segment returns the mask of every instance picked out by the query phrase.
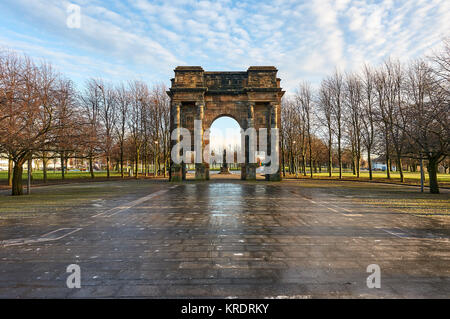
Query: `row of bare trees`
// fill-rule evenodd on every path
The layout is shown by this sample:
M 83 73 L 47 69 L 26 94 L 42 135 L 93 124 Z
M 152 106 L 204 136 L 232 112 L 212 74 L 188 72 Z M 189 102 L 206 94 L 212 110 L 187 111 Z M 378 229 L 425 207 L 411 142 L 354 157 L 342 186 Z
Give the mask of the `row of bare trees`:
M 373 178 L 372 162 L 375 154 L 384 160 L 386 167 L 386 176 L 389 180 L 394 163 L 403 183 L 405 162 L 416 164 L 423 160 L 427 162 L 431 193 L 439 193 L 437 178 L 438 165 L 449 156 L 450 72 L 450 41 L 446 40 L 442 51 L 434 56 L 415 60 L 406 65 L 398 61 L 388 60 L 378 67 L 364 66 L 361 72 L 343 74 L 338 71 L 324 79 L 317 90 L 313 90 L 309 83 L 302 83 L 294 96 L 284 100 L 282 131 L 283 159 L 288 158 L 289 171 L 297 173 L 297 166 L 306 176 L 306 162 L 309 161 L 310 171 L 312 178 L 313 167 L 325 165 L 331 178 L 334 166 L 338 166 L 339 178 L 343 177 L 343 164 L 349 161 L 354 175 L 359 176 L 364 154 L 368 164 L 369 178 Z
M 358 178 L 364 154 L 368 164 L 370 179 L 373 179 L 372 158 L 379 155 L 385 160 L 387 178 L 391 177 L 391 167 L 394 162 L 403 182 L 405 162 L 414 163 L 425 159 L 428 166 L 431 192 L 438 193 L 437 172 L 438 166 L 449 154 L 449 132 L 450 42 L 446 41 L 443 51 L 428 59 L 418 59 L 406 65 L 390 60 L 376 68 L 365 65 L 361 72 L 343 74 L 338 71 L 323 80 L 319 88 L 314 90 L 308 82 L 302 83 L 293 98 L 284 100 L 282 119 L 282 159 L 293 175 L 301 172 L 306 176 L 308 161 L 311 175 L 326 166 L 331 177 L 334 167 L 338 167 L 340 179 L 345 166 L 350 166 Z M 22 166 L 34 158 L 42 159 L 44 182 L 47 182 L 47 164 L 50 159 L 60 158 L 62 179 L 69 159 L 88 160 L 91 177 L 95 178 L 94 161 L 101 158 L 106 160 L 107 177 L 111 176 L 113 162 L 123 178 L 130 161 L 135 177 L 139 174 L 149 175 L 152 162 L 155 174 L 166 174 L 170 151 L 169 112 L 171 104 L 164 85 L 155 85 L 152 89 L 139 80 L 117 85 L 98 79 L 89 79 L 81 90 L 77 90 L 72 82 L 57 72 L 48 63 L 36 63 L 30 58 L 8 51 L 0 51 L 0 154 L 6 155 L 10 161 L 9 170 L 13 196 L 22 194 Z
M 50 64 L 35 62 L 27 56 L 22 56 L 10 51 L 0 51 L 0 154 L 9 158 L 9 181 L 13 195 L 21 195 L 23 191 L 22 181 L 23 165 L 27 162 L 30 169 L 32 158 L 42 159 L 44 182 L 47 182 L 47 164 L 50 159 L 59 158 L 61 163 L 61 173 L 64 178 L 68 160 L 76 158 L 88 161 L 90 174 L 94 178 L 94 161 L 99 158 L 106 159 L 107 178 L 111 176 L 110 171 L 113 165 L 125 176 L 125 162 L 129 161 L 134 169 L 134 176 L 138 176 L 140 163 L 141 174 L 150 175 L 150 163 L 154 164 L 155 173 L 161 172 L 165 176 L 169 160 L 169 107 L 170 101 L 165 91 L 164 85 L 156 85 L 152 88 L 139 81 L 133 81 L 126 84 L 114 85 L 99 79 L 89 79 L 82 90 L 77 91 L 73 83 L 54 70 Z

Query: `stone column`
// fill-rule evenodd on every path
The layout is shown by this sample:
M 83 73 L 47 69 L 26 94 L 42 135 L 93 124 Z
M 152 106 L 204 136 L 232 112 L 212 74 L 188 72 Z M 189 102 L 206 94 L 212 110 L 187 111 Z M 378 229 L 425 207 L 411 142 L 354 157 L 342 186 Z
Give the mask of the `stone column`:
M 173 103 L 172 107 L 171 114 L 173 118 L 173 128 L 174 130 L 180 128 L 181 122 L 180 123 L 181 104 L 177 102 Z M 174 182 L 178 182 L 182 181 L 182 165 L 180 164 L 176 164 L 171 160 L 171 170 L 170 181 Z M 177 137 L 175 144 L 179 144 L 180 140 L 180 132 L 178 132 Z M 179 152 L 179 147 L 178 149 L 178 154 Z
M 251 154 L 249 153 L 250 149 L 250 140 L 249 136 L 246 136 L 245 142 L 246 140 L 245 156 L 246 180 L 256 180 L 256 163 L 250 163 L 250 157 Z M 254 107 L 255 103 L 253 102 L 249 102 L 248 105 L 248 128 L 254 128 Z M 252 157 L 254 157 L 254 153 L 253 155 Z
M 186 179 L 187 170 L 187 166 L 184 160 L 186 154 L 183 152 L 187 151 L 183 149 L 182 159 L 183 159 L 181 164 L 182 172 L 182 181 L 185 181 Z M 180 109 L 180 114 L 179 127 L 181 128 L 183 124 L 183 121 L 181 119 L 181 111 Z M 179 135 L 179 140 L 181 140 Z
M 204 103 L 205 102 L 201 101 L 196 102 L 197 113 L 196 120 L 201 121 L 201 125 L 198 129 L 198 131 L 193 134 L 200 134 L 200 141 L 196 141 L 197 143 L 200 142 L 200 145 L 195 145 L 196 161 L 200 156 L 202 159 L 202 163 L 195 163 L 195 169 L 196 167 L 195 176 L 195 180 L 205 180 L 209 179 L 209 175 L 207 169 L 209 172 L 209 167 L 207 167 L 204 161 L 203 156 L 204 145 L 203 144 L 203 135 L 204 129 L 203 131 L 204 109 Z
M 271 143 L 272 133 L 272 129 L 277 129 L 278 127 L 278 107 L 279 109 L 278 103 L 273 102 L 269 104 L 269 109 L 270 121 L 269 119 L 270 126 L 270 130 L 268 136 L 268 147 L 269 155 L 272 156 L 271 151 L 272 147 Z M 266 180 L 275 181 L 279 181 L 281 180 L 280 151 L 280 141 L 278 141 L 278 169 L 276 173 L 272 174 L 268 174 L 265 176 Z

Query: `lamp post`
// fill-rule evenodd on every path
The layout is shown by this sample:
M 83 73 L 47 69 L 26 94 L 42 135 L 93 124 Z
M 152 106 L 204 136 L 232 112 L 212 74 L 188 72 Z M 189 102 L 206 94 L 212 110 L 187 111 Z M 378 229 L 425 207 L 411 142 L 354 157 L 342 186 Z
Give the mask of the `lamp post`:
M 154 142 L 155 149 L 154 147 L 154 175 L 155 179 L 157 175 L 157 170 L 156 166 L 157 154 L 158 142 L 156 139 Z
M 32 161 L 32 156 L 31 153 L 28 159 L 27 166 L 27 195 L 30 195 L 31 193 L 31 179 Z
M 296 141 L 293 141 L 293 146 L 294 160 L 294 164 L 293 162 L 295 174 L 296 178 L 298 178 L 298 174 L 297 159 L 296 145 Z
M 424 190 L 424 183 L 425 179 L 423 163 L 423 156 L 424 155 L 420 154 L 420 166 L 421 182 L 421 191 L 423 194 Z

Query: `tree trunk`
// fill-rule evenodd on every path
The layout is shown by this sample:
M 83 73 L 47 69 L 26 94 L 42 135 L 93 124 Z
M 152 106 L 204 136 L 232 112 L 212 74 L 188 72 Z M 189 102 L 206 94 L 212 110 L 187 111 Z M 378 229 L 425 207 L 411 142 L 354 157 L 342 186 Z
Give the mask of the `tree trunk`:
M 400 173 L 400 180 L 402 184 L 404 181 L 404 177 L 402 165 L 402 161 L 400 156 L 397 156 L 397 161 L 398 169 Z
M 360 178 L 361 164 L 361 154 L 359 153 L 357 153 L 356 162 L 356 172 L 357 178 Z
M 109 154 L 106 158 L 107 162 L 107 177 L 109 180 L 110 176 L 110 159 Z
M 289 174 L 293 175 L 295 171 L 294 170 L 295 165 L 294 160 L 294 152 L 293 154 L 291 150 L 290 154 L 291 152 L 290 156 L 291 154 L 290 159 L 291 157 L 291 165 L 289 165 Z
M 167 166 L 166 149 L 166 145 L 165 147 L 166 143 L 164 138 L 163 151 L 163 157 L 164 169 L 163 167 L 164 171 L 164 178 L 166 177 L 167 171 Z
M 48 159 L 45 152 L 44 152 L 42 157 L 43 167 L 43 182 L 46 183 L 47 183 L 48 179 L 47 174 L 47 169 Z
M 13 174 L 12 187 L 12 196 L 16 196 L 23 195 L 22 176 L 23 170 L 23 166 L 24 160 L 19 160 L 21 161 L 14 162 Z
M 358 180 L 360 178 L 361 164 L 361 142 L 359 132 L 358 135 L 356 146 L 356 168 L 357 176 Z
M 438 165 L 438 161 L 434 158 L 429 158 L 428 161 L 429 161 L 428 166 L 428 170 L 430 189 L 430 193 L 435 194 L 439 194 L 439 189 L 437 177 Z
M 387 132 L 385 135 L 385 140 L 386 158 L 386 165 L 387 175 L 387 179 L 389 179 L 391 178 L 390 174 L 391 166 L 389 152 L 389 142 Z M 386 129 L 387 131 L 387 128 Z
M 13 180 L 13 160 L 10 158 L 8 158 L 8 186 L 12 186 Z
M 60 155 L 60 159 L 61 173 L 62 174 L 61 177 L 63 181 L 65 178 L 65 168 L 64 161 L 65 163 L 64 158 L 64 153 L 63 151 Z
M 386 165 L 387 179 L 390 179 L 391 178 L 390 174 L 391 168 L 391 163 L 389 158 L 387 158 L 386 161 Z
M 145 154 L 142 165 L 142 172 L 145 177 L 146 177 L 149 175 L 150 167 L 149 169 L 150 165 L 148 159 L 148 153 L 147 155 L 145 148 L 144 150 Z
M 329 177 L 332 177 L 332 147 L 331 132 L 329 136 L 328 151 L 328 171 Z
M 30 158 L 28 162 L 29 168 L 29 177 L 31 183 L 33 180 L 33 173 L 32 158 Z
M 355 155 L 352 155 L 352 164 L 351 162 L 352 170 L 352 175 L 354 175 L 355 176 L 357 172 L 356 171 L 356 159 Z
M 160 162 L 158 154 L 157 153 L 156 160 L 157 168 L 156 172 L 156 176 L 160 175 L 159 174 L 160 168 Z
M 135 176 L 134 176 L 137 180 L 139 172 L 138 170 L 139 166 L 138 168 L 139 164 L 139 152 L 137 149 L 136 156 L 136 161 L 135 163 L 136 167 L 135 172 Z
M 168 177 L 167 176 L 167 159 L 165 155 L 164 157 L 164 178 Z
M 341 125 L 339 120 L 338 125 L 338 156 L 339 174 L 339 179 L 342 179 L 343 167 L 342 158 L 341 137 L 342 139 L 341 129 Z
M 89 167 L 91 178 L 94 179 L 95 177 L 93 166 L 93 159 L 91 155 L 89 158 Z
M 306 176 L 307 176 L 306 169 L 306 159 L 305 155 L 302 155 L 302 165 L 303 175 Z
M 313 177 L 313 166 L 312 151 L 312 147 L 311 138 L 309 134 L 309 153 L 310 169 L 310 174 L 312 180 Z
M 31 190 L 32 172 L 32 156 L 30 155 L 27 161 L 27 195 L 29 195 L 31 194 Z
M 353 175 L 356 175 L 356 152 L 353 140 L 352 141 L 352 147 L 351 145 L 352 153 L 352 171 Z
M 124 178 L 124 155 L 122 150 L 121 149 L 120 156 L 120 166 L 121 178 Z
M 371 157 L 371 151 L 372 150 L 368 149 L 368 160 L 369 176 L 369 180 L 373 180 L 372 164 Z

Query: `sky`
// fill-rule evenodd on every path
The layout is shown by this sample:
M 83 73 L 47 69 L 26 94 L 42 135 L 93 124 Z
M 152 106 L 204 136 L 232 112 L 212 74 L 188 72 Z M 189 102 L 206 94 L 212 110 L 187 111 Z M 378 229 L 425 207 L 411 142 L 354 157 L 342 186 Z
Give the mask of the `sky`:
M 438 46 L 442 38 L 450 35 L 450 0 L 380 0 L 376 1 L 324 0 L 294 1 L 289 0 L 249 1 L 209 1 L 175 0 L 166 1 L 132 0 L 0 0 L 0 46 L 26 53 L 30 56 L 50 62 L 60 71 L 75 81 L 79 87 L 90 77 L 101 77 L 108 81 L 117 82 L 135 79 L 143 80 L 150 84 L 162 82 L 169 85 L 175 67 L 179 65 L 199 65 L 210 71 L 223 71 L 244 70 L 253 65 L 273 65 L 278 68 L 283 87 L 289 94 L 295 91 L 301 81 L 309 81 L 316 85 L 336 68 L 344 71 L 357 70 L 365 61 L 377 65 L 389 56 L 406 60 L 430 53 Z M 80 28 L 68 28 L 69 14 L 67 10 L 70 4 L 77 4 L 81 10 Z
M 217 119 L 213 122 L 210 128 L 210 146 L 211 150 L 216 150 L 216 152 L 222 152 L 223 149 L 230 149 L 234 150 L 236 147 L 239 148 L 241 147 L 241 130 L 240 126 L 237 121 L 229 117 L 225 116 Z

